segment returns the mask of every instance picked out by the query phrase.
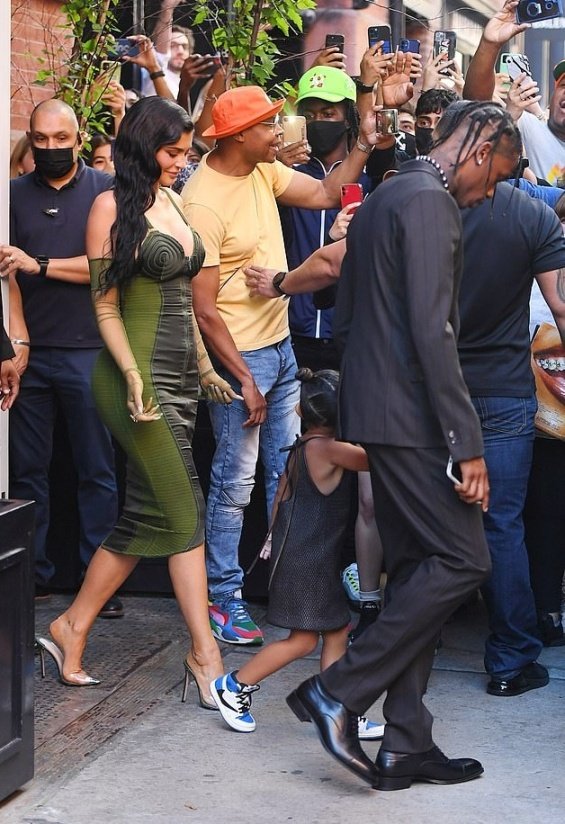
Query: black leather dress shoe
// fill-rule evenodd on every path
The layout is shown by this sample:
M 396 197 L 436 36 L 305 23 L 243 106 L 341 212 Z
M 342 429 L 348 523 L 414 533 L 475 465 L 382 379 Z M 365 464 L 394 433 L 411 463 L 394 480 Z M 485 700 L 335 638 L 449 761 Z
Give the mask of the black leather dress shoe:
M 320 739 L 326 751 L 353 773 L 373 786 L 377 779 L 377 770 L 360 746 L 358 736 L 358 716 L 350 711 L 341 703 L 335 699 L 324 689 L 318 676 L 314 676 L 303 683 L 286 698 L 288 705 L 300 721 L 311 721 L 317 728 Z
M 99 612 L 98 617 L 103 618 L 118 618 L 123 617 L 124 613 L 123 605 L 120 599 L 114 596 L 107 601 Z
M 376 789 L 387 791 L 409 788 L 414 781 L 442 784 L 460 783 L 471 780 L 480 776 L 484 770 L 480 762 L 474 759 L 468 758 L 449 759 L 436 745 L 435 746 L 427 752 L 416 754 L 406 754 L 380 750 L 377 756 L 376 763 L 378 774 Z
M 549 675 L 547 669 L 537 662 L 533 662 L 523 668 L 518 675 L 511 679 L 491 679 L 487 686 L 487 694 L 498 696 L 514 696 L 519 695 L 527 691 L 543 687 L 549 683 Z

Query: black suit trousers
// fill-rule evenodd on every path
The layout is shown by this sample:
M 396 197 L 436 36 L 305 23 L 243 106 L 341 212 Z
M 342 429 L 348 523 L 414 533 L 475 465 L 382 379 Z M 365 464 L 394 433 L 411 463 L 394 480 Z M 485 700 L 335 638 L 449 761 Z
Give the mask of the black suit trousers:
M 386 691 L 384 710 L 386 725 L 383 749 L 414 754 L 433 747 L 432 730 L 433 717 L 423 703 L 433 661 L 434 650 L 442 625 L 458 606 L 484 581 L 490 570 L 490 558 L 484 534 L 481 507 L 460 502 L 445 472 L 448 456 L 446 449 L 426 449 L 365 445 L 369 457 L 377 525 L 382 539 L 388 579 L 385 606 L 376 623 L 365 631 L 348 649 L 344 656 L 320 676 L 327 690 L 350 710 L 361 715 Z

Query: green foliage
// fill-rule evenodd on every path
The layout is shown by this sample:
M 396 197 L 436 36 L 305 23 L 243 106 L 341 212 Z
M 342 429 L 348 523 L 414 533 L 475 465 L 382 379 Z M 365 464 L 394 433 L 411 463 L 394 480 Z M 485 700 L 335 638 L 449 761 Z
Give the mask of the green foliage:
M 193 26 L 207 24 L 212 31 L 212 43 L 217 50 L 227 55 L 227 84 L 232 85 L 260 85 L 269 92 L 284 92 L 285 84 L 277 87 L 271 85 L 280 51 L 270 34 L 271 30 L 276 28 L 286 35 L 302 31 L 302 19 L 299 12 L 316 8 L 316 0 L 234 0 L 229 11 L 225 6 L 211 0 L 195 0 Z
M 69 104 L 76 112 L 81 130 L 89 132 L 105 130 L 107 125 L 101 98 L 113 76 L 119 77 L 119 64 L 110 64 L 105 67 L 103 62 L 115 44 L 116 21 L 113 11 L 119 0 L 68 0 L 60 8 L 67 21 L 60 27 L 60 35 L 57 39 L 61 48 L 45 48 L 39 61 L 43 68 L 37 72 L 34 82 L 39 85 L 51 85 L 54 89 L 55 96 Z

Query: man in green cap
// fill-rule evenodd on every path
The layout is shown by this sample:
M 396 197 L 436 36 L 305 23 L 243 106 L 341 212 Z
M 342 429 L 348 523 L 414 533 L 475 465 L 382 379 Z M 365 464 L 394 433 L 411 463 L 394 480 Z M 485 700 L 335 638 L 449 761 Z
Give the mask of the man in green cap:
M 321 181 L 344 160 L 357 137 L 356 87 L 352 79 L 342 70 L 327 66 L 315 66 L 302 75 L 298 85 L 297 112 L 306 118 L 307 137 L 311 152 L 310 160 L 293 168 Z M 310 367 L 315 371 L 323 368 L 339 369 L 339 359 L 334 348 L 332 326 L 334 308 L 320 309 L 315 307 L 313 294 L 294 295 L 290 302 L 289 317 L 292 340 L 298 365 Z M 338 238 L 330 236 L 330 230 L 339 211 L 337 208 L 317 211 L 295 207 L 281 208 L 288 264 L 291 269 L 298 266 L 316 250 Z M 363 172 L 359 179 L 365 195 L 370 191 L 371 181 Z

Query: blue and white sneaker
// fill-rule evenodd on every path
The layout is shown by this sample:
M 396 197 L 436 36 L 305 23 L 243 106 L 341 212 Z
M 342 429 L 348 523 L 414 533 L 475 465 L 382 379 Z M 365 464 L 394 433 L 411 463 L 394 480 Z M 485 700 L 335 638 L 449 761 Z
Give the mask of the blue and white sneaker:
M 346 593 L 348 600 L 353 608 L 357 610 L 361 608 L 358 568 L 356 563 L 352 563 L 343 570 L 342 575 L 342 583 Z
M 235 672 L 231 672 L 211 682 L 210 691 L 223 718 L 230 727 L 239 732 L 253 732 L 256 727 L 256 723 L 250 712 L 251 700 L 251 693 L 260 689 L 259 685 L 246 685 L 239 682 L 235 676 Z
M 361 740 L 378 740 L 382 739 L 384 735 L 385 725 L 383 724 L 379 724 L 369 721 L 365 716 L 360 716 L 358 719 L 358 738 Z

